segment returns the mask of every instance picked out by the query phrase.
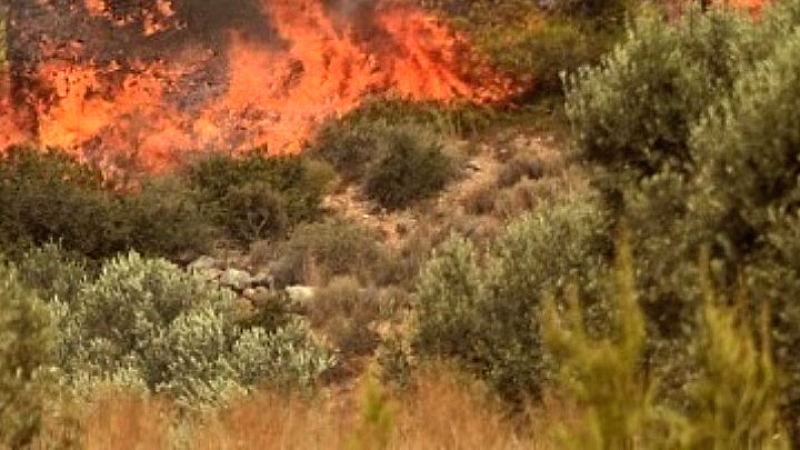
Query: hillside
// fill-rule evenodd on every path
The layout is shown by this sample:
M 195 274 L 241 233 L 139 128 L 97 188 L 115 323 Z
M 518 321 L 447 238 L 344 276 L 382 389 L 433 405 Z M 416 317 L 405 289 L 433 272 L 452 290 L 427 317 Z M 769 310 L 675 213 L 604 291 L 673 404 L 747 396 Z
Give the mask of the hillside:
M 224 7 L 199 0 L 11 2 L 1 8 L 0 105 L 0 448 L 420 448 L 741 449 L 794 448 L 800 440 L 800 306 L 800 177 L 800 2 L 663 2 L 567 0 L 431 1 L 237 0 Z

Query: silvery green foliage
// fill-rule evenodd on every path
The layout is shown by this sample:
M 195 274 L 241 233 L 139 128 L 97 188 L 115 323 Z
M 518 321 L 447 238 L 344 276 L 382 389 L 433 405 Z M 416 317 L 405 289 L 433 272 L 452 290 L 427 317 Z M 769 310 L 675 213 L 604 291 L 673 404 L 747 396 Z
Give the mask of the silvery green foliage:
M 485 379 L 505 397 L 515 399 L 538 394 L 550 371 L 539 334 L 541 301 L 545 295 L 559 291 L 571 283 L 578 285 L 591 298 L 596 289 L 592 282 L 605 271 L 606 261 L 612 248 L 607 217 L 594 198 L 588 197 L 543 208 L 514 221 L 498 239 L 481 263 L 473 245 L 465 239 L 454 237 L 439 249 L 422 273 L 418 283 L 416 326 L 414 341 L 415 350 L 422 355 L 452 358 Z M 601 304 L 592 304 L 588 318 L 590 322 L 602 313 Z
M 243 332 L 233 347 L 230 360 L 240 382 L 247 386 L 257 385 L 266 381 L 272 386 L 285 389 L 294 388 L 310 388 L 321 374 L 333 368 L 337 359 L 311 338 L 308 328 L 302 322 L 294 321 L 286 326 L 272 332 L 268 332 L 262 328 L 252 328 Z
M 641 16 L 631 24 L 626 40 L 619 45 L 596 67 L 585 67 L 565 80 L 567 87 L 566 111 L 571 121 L 578 149 L 584 156 L 614 170 L 633 170 L 635 175 L 651 175 L 663 167 L 681 167 L 692 162 L 687 143 L 692 125 L 715 99 L 727 90 L 740 70 L 742 61 L 750 59 L 750 47 L 738 45 L 753 29 L 748 19 L 720 9 L 703 14 L 691 9 L 677 24 L 668 23 L 660 14 L 652 11 Z
M 800 13 L 794 12 L 795 31 L 778 44 L 772 55 L 738 80 L 731 98 L 723 103 L 710 118 L 699 125 L 695 131 L 694 140 L 700 166 L 696 181 L 696 192 L 690 203 L 697 220 L 704 225 L 720 249 L 720 256 L 730 263 L 733 272 L 740 264 L 749 266 L 742 274 L 755 302 L 766 304 L 775 312 L 772 324 L 778 363 L 792 377 L 787 390 L 796 411 L 800 411 L 800 358 L 797 351 L 800 341 L 800 307 L 796 300 L 800 293 L 800 247 L 797 243 L 800 236 L 800 178 L 800 69 Z M 791 12 L 790 2 L 786 2 L 785 9 Z
M 85 284 L 74 302 L 50 302 L 61 332 L 59 352 L 65 382 L 77 390 L 87 393 L 96 385 L 143 386 L 150 392 L 166 393 L 188 407 L 214 404 L 261 384 L 281 388 L 308 387 L 334 363 L 325 348 L 311 339 L 307 329 L 292 325 L 270 331 L 257 327 L 242 330 L 236 323 L 233 294 L 201 279 L 164 260 L 143 258 L 134 252 L 107 262 L 96 281 Z
M 40 298 L 46 301 L 55 300 L 70 302 L 75 298 L 88 275 L 86 269 L 82 263 L 73 259 L 57 244 L 52 242 L 27 251 L 16 263 L 20 279 L 23 283 L 37 291 Z
M 30 290 L 23 286 L 14 270 L 0 262 L 0 448 L 19 448 L 29 442 L 37 432 L 47 392 L 47 376 L 52 357 L 51 351 L 54 343 L 54 331 L 51 320 L 51 316 L 45 304 Z

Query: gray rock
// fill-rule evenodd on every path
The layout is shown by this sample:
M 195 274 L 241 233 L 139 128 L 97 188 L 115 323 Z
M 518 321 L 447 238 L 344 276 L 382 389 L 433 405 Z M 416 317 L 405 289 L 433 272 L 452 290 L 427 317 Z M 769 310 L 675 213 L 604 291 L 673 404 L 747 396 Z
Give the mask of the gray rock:
M 251 278 L 251 286 L 256 287 L 265 287 L 270 289 L 274 288 L 275 282 L 274 278 L 270 272 L 264 271 L 259 271 L 256 275 Z
M 315 297 L 316 293 L 316 289 L 314 287 L 297 285 L 284 288 L 291 300 L 301 305 L 306 305 L 313 301 Z
M 200 270 L 196 270 L 195 273 L 199 275 L 204 280 L 217 282 L 222 276 L 224 272 L 222 270 L 215 268 L 209 268 L 211 269 Z
M 482 169 L 481 165 L 476 161 L 473 160 L 466 163 L 465 168 L 467 171 L 476 172 L 480 172 Z
M 191 270 L 200 272 L 205 271 L 212 269 L 219 269 L 219 262 L 214 258 L 210 256 L 202 256 L 197 259 L 188 265 L 188 268 Z
M 245 298 L 251 301 L 256 303 L 268 300 L 272 295 L 272 291 L 264 287 L 257 287 L 255 288 L 251 288 L 245 289 L 242 295 Z
M 229 268 L 223 272 L 218 282 L 223 286 L 228 287 L 237 291 L 242 291 L 252 285 L 252 276 L 247 272 L 239 269 Z

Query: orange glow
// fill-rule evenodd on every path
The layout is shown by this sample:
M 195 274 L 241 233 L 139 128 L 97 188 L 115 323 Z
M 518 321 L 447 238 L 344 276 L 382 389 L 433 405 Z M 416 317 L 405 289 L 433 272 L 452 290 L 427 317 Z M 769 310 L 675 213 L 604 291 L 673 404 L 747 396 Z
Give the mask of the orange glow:
M 167 170 L 188 151 L 209 149 L 235 152 L 266 145 L 271 153 L 296 153 L 326 118 L 348 112 L 359 105 L 366 96 L 389 93 L 413 99 L 450 101 L 460 99 L 481 103 L 498 101 L 515 90 L 508 79 L 475 60 L 465 39 L 451 32 L 435 17 L 409 4 L 392 3 L 381 6 L 370 17 L 370 28 L 365 30 L 346 14 L 326 10 L 320 0 L 262 0 L 265 17 L 269 17 L 277 35 L 272 43 L 250 38 L 231 29 L 226 50 L 221 53 L 193 43 L 155 63 L 137 61 L 134 54 L 128 61 L 99 62 L 80 59 L 81 46 L 75 46 L 76 58 L 53 58 L 39 67 L 38 81 L 47 88 L 48 95 L 33 105 L 38 120 L 34 136 L 26 136 L 18 119 L 5 106 L 0 114 L 0 148 L 25 140 L 33 140 L 44 146 L 55 146 L 110 167 L 134 160 L 140 168 L 152 171 Z M 153 17 L 144 16 L 142 33 L 147 36 L 159 34 L 174 12 L 169 0 L 160 0 Z M 209 67 L 225 66 L 225 83 L 221 88 L 204 78 Z M 108 17 L 104 0 L 85 0 L 86 10 L 95 17 Z M 8 105 L 8 95 L 1 95 L 0 106 Z

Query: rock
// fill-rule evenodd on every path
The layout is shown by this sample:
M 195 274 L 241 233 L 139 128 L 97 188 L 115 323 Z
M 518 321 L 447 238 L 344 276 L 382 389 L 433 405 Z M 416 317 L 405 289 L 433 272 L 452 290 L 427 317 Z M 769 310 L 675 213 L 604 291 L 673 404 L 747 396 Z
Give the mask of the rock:
M 245 298 L 251 301 L 255 304 L 268 300 L 269 300 L 272 295 L 272 291 L 270 289 L 263 287 L 257 287 L 255 288 L 251 288 L 245 289 L 242 295 Z
M 285 290 L 289 296 L 292 301 L 300 304 L 305 305 L 311 302 L 315 298 L 316 292 L 316 288 L 308 286 L 295 285 L 286 287 Z
M 220 279 L 224 272 L 222 270 L 215 268 L 208 269 L 195 271 L 202 279 L 209 281 L 217 282 Z
M 251 286 L 256 287 L 264 287 L 272 289 L 275 285 L 275 280 L 271 273 L 264 271 L 259 271 L 256 275 L 251 278 Z
M 473 160 L 466 163 L 465 168 L 468 171 L 476 172 L 480 172 L 482 169 L 481 165 L 476 161 Z
M 223 286 L 230 288 L 237 291 L 242 291 L 252 285 L 252 276 L 247 272 L 239 269 L 229 268 L 223 272 L 218 282 Z
M 189 269 L 194 271 L 201 272 L 213 269 L 219 269 L 219 264 L 217 260 L 210 256 L 202 256 L 197 259 L 189 264 L 188 267 Z

